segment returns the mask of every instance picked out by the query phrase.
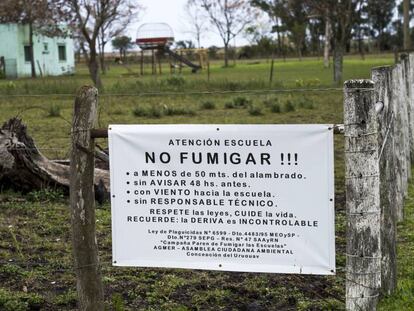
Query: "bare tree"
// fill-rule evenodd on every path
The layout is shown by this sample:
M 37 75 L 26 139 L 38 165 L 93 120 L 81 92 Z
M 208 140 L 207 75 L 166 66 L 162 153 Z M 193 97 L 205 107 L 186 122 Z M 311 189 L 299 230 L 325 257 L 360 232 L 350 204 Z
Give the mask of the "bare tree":
M 36 76 L 35 61 L 33 43 L 34 34 L 41 34 L 51 36 L 64 34 L 65 30 L 64 28 L 59 26 L 59 5 L 52 0 L 22 0 L 18 1 L 14 0 L 0 0 L 0 23 L 15 23 L 29 26 L 29 42 L 31 71 L 31 75 L 34 79 Z
M 108 24 L 114 26 L 117 19 L 122 17 L 133 8 L 138 8 L 134 1 L 128 0 L 59 0 L 67 9 L 63 12 L 70 15 L 73 22 L 74 27 L 78 29 L 84 40 L 85 46 L 81 48 L 85 54 L 91 79 L 98 88 L 102 88 L 102 83 L 99 70 L 99 53 L 98 55 L 99 46 L 98 37 L 102 35 L 102 31 L 105 34 L 109 28 Z
M 118 14 L 113 15 L 105 21 L 100 29 L 98 37 L 98 44 L 100 63 L 101 70 L 104 75 L 106 71 L 105 60 L 105 48 L 106 44 L 116 37 L 124 33 L 126 29 L 130 23 L 138 20 L 139 13 L 144 10 L 142 6 L 134 2 L 130 1 L 121 1 L 125 3 L 120 3 L 120 7 L 118 7 Z
M 207 17 L 204 11 L 201 7 L 197 5 L 196 1 L 192 0 L 188 0 L 184 8 L 185 10 L 185 16 L 187 23 L 189 26 L 188 32 L 194 36 L 196 40 L 198 48 L 201 48 L 201 39 L 202 35 L 206 33 L 208 29 L 207 24 Z
M 255 10 L 250 6 L 250 2 L 247 0 L 194 0 L 194 2 L 205 10 L 211 23 L 217 30 L 224 44 L 224 59 L 225 67 L 228 67 L 229 57 L 229 45 L 232 39 L 233 39 L 244 30 L 246 26 L 250 24 L 254 20 L 255 14 Z

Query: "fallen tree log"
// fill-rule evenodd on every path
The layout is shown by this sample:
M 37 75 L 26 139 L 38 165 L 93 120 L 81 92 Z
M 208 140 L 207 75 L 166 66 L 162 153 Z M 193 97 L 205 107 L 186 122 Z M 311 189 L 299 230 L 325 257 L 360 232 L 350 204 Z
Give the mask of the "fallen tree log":
M 11 188 L 19 191 L 26 192 L 43 189 L 47 187 L 60 188 L 69 193 L 70 166 L 66 165 L 50 160 L 40 152 L 31 136 L 27 132 L 27 128 L 21 119 L 13 118 L 4 123 L 0 130 L 0 184 L 2 188 Z M 109 197 L 109 171 L 97 168 L 95 170 L 95 191 L 98 201 Z

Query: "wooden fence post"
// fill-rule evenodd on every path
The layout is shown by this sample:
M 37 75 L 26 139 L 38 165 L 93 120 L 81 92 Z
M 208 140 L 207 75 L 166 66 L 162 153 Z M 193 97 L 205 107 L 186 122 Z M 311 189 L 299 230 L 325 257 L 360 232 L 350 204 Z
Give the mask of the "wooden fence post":
M 395 137 L 394 144 L 394 153 L 396 154 L 395 161 L 395 167 L 397 174 L 396 182 L 395 186 L 397 189 L 395 200 L 396 204 L 395 204 L 397 212 L 397 220 L 400 221 L 403 219 L 403 207 L 406 188 L 407 170 L 406 155 L 406 151 L 404 147 L 404 129 L 402 128 L 404 119 L 402 106 L 404 101 L 401 96 L 402 81 L 401 70 L 401 66 L 398 64 L 392 68 L 390 80 L 390 89 L 393 108 L 395 115 L 395 119 L 393 124 Z
M 407 83 L 409 88 L 408 107 L 408 108 L 410 112 L 410 147 L 411 163 L 414 163 L 414 109 L 414 53 L 410 53 L 409 52 L 407 61 L 408 63 L 408 81 Z
M 75 100 L 72 129 L 72 147 L 70 165 L 70 198 L 72 229 L 72 236 L 74 263 L 76 271 L 77 281 L 77 288 L 80 310 L 104 310 L 103 288 L 102 283 L 99 263 L 95 229 L 95 208 L 94 185 L 94 140 L 90 135 L 90 131 L 94 126 L 96 121 L 98 101 L 98 92 L 96 88 L 89 86 L 84 86 L 79 89 Z
M 379 154 L 380 178 L 380 196 L 381 218 L 381 289 L 383 293 L 390 294 L 395 290 L 397 281 L 396 242 L 396 211 L 395 198 L 397 195 L 395 186 L 397 177 L 395 168 L 394 137 L 394 128 L 393 124 L 395 117 L 392 103 L 390 97 L 390 79 L 392 67 L 386 66 L 384 67 L 377 67 L 372 70 L 372 79 L 375 84 L 375 101 L 383 103 L 383 107 L 378 116 L 379 126 L 378 130 L 379 134 L 378 139 L 378 144 L 380 149 Z
M 376 107 L 374 97 L 374 83 L 370 80 L 350 80 L 345 83 L 344 96 L 345 153 L 346 202 L 347 220 L 346 303 L 347 310 L 375 310 L 378 299 L 381 282 L 380 210 L 378 144 L 378 125 Z

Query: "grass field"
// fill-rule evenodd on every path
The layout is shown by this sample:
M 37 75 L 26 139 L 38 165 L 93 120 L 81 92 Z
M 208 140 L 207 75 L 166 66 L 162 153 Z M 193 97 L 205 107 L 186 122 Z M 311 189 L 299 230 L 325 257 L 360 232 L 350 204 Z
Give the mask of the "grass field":
M 138 72 L 137 66 L 127 69 L 123 66 L 111 66 L 110 71 L 103 78 L 104 88 L 101 92 L 99 114 L 99 126 L 104 127 L 112 123 L 161 123 L 165 124 L 212 123 L 220 124 L 261 123 L 273 124 L 290 123 L 342 123 L 342 91 L 331 88 L 331 70 L 324 70 L 321 60 L 309 59 L 301 62 L 294 60 L 276 62 L 274 83 L 269 86 L 269 63 L 264 60 L 238 63 L 235 67 L 223 69 L 220 62 L 212 64 L 210 82 L 205 72 L 194 74 L 185 69 L 181 75 L 138 76 L 130 71 Z M 343 138 L 336 134 L 335 141 L 336 234 L 338 276 L 329 277 L 210 272 L 200 271 L 115 268 L 111 266 L 110 208 L 107 204 L 97 211 L 98 238 L 108 310 L 344 310 L 344 293 L 345 237 L 343 150 Z M 70 222 L 67 199 L 60 192 L 43 190 L 25 195 L 3 191 L 0 200 L 0 310 L 71 310 L 76 308 L 76 292 L 70 245 Z M 73 98 L 76 88 L 89 82 L 86 68 L 81 66 L 75 76 L 32 80 L 0 81 L 0 121 L 17 115 L 23 119 L 41 151 L 51 158 L 66 158 L 69 150 L 69 137 Z M 391 64 L 393 60 L 390 55 L 373 55 L 363 61 L 356 57 L 348 57 L 345 62 L 345 78 L 368 78 L 372 67 Z M 19 96 L 17 95 L 48 94 L 47 96 Z M 99 140 L 99 144 L 105 146 L 106 140 Z

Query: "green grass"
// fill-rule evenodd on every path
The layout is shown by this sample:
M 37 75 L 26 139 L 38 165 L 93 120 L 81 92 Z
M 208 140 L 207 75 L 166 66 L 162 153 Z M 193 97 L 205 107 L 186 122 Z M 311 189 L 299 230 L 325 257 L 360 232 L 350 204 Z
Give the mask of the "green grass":
M 331 87 L 331 70 L 323 70 L 322 60 L 308 59 L 301 62 L 296 60 L 278 61 L 275 67 L 275 79 L 271 87 L 268 81 L 269 63 L 264 60 L 239 62 L 235 68 L 222 69 L 220 63 L 212 63 L 210 83 L 205 72 L 191 74 L 186 68 L 181 76 L 152 76 L 148 74 L 143 77 L 129 73 L 123 66 L 112 66 L 103 80 L 105 87 L 99 101 L 99 128 L 113 124 L 279 124 L 302 123 L 342 123 L 342 91 L 268 92 L 269 87 L 273 89 Z M 259 274 L 163 269 L 116 268 L 111 265 L 110 211 L 108 205 L 97 211 L 97 223 L 98 239 L 107 308 L 117 310 L 154 310 L 253 310 L 260 307 L 264 310 L 343 310 L 344 291 L 345 237 L 343 137 L 335 135 L 336 241 L 338 277 L 329 277 Z M 45 310 L 71 310 L 76 308 L 75 278 L 72 267 L 68 203 L 62 194 L 43 190 L 23 196 L 15 193 L 0 193 L 0 259 L 8 264 L 0 272 L 0 310 L 30 310 L 26 302 L 38 299 Z M 78 86 L 89 83 L 86 67 L 80 66 L 75 76 L 11 81 L 0 81 L 0 120 L 4 121 L 15 115 L 22 117 L 41 152 L 51 158 L 68 158 L 69 137 L 74 97 L 59 94 L 73 94 Z M 345 78 L 369 78 L 371 67 L 389 64 L 394 60 L 390 55 L 370 57 L 363 61 L 356 57 L 348 57 L 345 62 Z M 165 95 L 113 96 L 108 94 L 135 94 L 141 92 L 161 92 Z M 43 97 L 3 96 L 3 94 L 57 94 Z M 262 90 L 254 93 L 240 94 L 221 92 L 231 90 L 245 91 L 251 89 Z M 54 117 L 47 117 L 51 105 L 59 106 L 59 113 Z M 220 90 L 212 94 L 188 94 L 190 91 Z M 104 147 L 108 141 L 101 139 L 96 142 Z M 286 111 L 285 106 L 289 101 L 294 108 Z M 244 109 L 225 109 L 228 102 L 234 107 Z M 186 94 L 173 95 L 169 92 L 185 92 Z M 22 293 L 25 285 L 28 291 Z M 138 66 L 132 69 L 138 72 Z
M 414 310 L 414 266 L 413 262 L 414 254 L 414 181 L 411 181 L 409 186 L 408 195 L 405 203 L 404 216 L 405 218 L 403 222 L 398 225 L 397 232 L 398 237 L 397 238 L 397 262 L 398 282 L 396 291 L 392 295 L 383 298 L 378 307 L 378 311 L 399 310 L 410 311 Z

